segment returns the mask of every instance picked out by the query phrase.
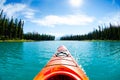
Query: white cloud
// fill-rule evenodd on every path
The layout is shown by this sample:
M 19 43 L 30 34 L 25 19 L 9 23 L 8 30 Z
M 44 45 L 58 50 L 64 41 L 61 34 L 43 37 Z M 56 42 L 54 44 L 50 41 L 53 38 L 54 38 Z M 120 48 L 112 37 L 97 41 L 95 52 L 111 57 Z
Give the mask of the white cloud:
M 23 12 L 25 18 L 30 19 L 34 18 L 35 12 L 35 10 L 29 9 L 26 10 L 28 11 Z
M 109 25 L 109 23 L 116 25 L 120 25 L 120 11 L 118 12 L 116 12 L 109 15 L 98 21 L 99 24 L 102 24 Z
M 19 3 L 10 3 L 5 5 L 6 0 L 0 0 L 0 8 L 3 9 L 7 16 L 9 17 L 13 16 L 14 17 L 23 16 L 25 18 L 33 18 L 35 12 L 36 11 L 30 8 L 25 4 Z
M 4 12 L 8 15 L 6 16 L 12 17 L 10 16 L 15 16 L 17 12 L 19 12 L 23 11 L 26 7 L 26 5 L 22 4 L 9 4 L 5 6 L 3 6 L 3 8 Z
M 4 3 L 7 1 L 5 0 L 0 0 L 0 8 L 2 8 Z
M 83 4 L 83 0 L 69 0 L 70 5 L 73 7 L 79 7 Z
M 46 26 L 53 27 L 56 25 L 68 25 L 77 26 L 82 25 L 86 25 L 93 22 L 94 21 L 94 17 L 90 17 L 86 15 L 76 14 L 78 15 L 68 15 L 64 16 L 50 15 L 43 17 L 45 18 L 39 19 L 34 19 L 31 21 L 40 25 Z

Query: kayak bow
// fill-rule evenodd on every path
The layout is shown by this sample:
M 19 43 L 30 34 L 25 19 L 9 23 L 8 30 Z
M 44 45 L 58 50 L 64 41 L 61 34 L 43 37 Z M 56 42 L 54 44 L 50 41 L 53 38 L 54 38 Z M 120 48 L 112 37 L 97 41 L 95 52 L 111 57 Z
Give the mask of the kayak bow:
M 79 67 L 79 66 L 73 58 L 70 53 L 65 46 L 62 46 L 58 47 L 57 51 L 53 56 L 49 62 L 47 64 L 38 74 L 34 79 L 35 80 L 88 80 L 88 78 L 83 71 L 82 68 Z

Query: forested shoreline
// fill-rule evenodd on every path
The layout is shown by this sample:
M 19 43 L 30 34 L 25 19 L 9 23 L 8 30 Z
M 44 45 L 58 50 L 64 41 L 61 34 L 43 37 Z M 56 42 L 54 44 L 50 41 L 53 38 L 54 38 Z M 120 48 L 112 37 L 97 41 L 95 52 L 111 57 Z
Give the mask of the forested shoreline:
M 54 40 L 55 38 L 55 36 L 44 34 L 40 34 L 36 32 L 30 33 L 32 32 L 27 32 L 29 33 L 24 34 L 24 39 L 31 40 L 38 40 L 36 41 L 45 40 Z
M 110 24 L 109 26 L 102 28 L 104 27 L 98 26 L 99 29 L 95 29 L 94 31 L 84 35 L 74 35 L 64 36 L 59 39 L 62 40 L 120 40 L 120 25 L 114 25 Z
M 5 11 L 1 10 L 0 11 L 0 40 L 4 40 L 2 41 L 7 40 L 23 40 L 21 39 L 30 40 L 54 40 L 55 38 L 55 36 L 44 34 L 32 33 L 34 32 L 24 33 L 23 25 L 24 27 L 24 21 L 20 19 L 19 21 L 16 17 L 16 19 L 13 19 L 13 17 L 9 18 L 6 17 L 6 14 L 5 16 L 3 12 Z
M 16 18 L 17 19 L 13 19 L 13 17 L 9 18 L 5 17 L 7 16 L 3 14 L 3 10 L 1 10 L 0 13 L 0 40 L 4 40 L 2 41 L 7 40 L 34 40 L 38 41 L 45 40 L 55 40 L 55 36 L 44 34 L 40 34 L 36 32 L 32 32 L 24 33 L 24 21 L 20 19 L 20 20 Z M 79 35 L 72 35 L 64 36 L 60 37 L 60 40 L 120 40 L 120 25 L 114 25 L 110 24 L 109 26 L 98 26 L 98 29 L 94 29 L 93 31 L 88 33 L 89 34 Z

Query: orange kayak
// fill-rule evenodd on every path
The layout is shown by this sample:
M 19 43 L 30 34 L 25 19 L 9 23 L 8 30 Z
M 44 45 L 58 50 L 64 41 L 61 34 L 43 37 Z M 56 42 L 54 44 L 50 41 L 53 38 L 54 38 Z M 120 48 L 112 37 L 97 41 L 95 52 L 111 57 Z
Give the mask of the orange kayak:
M 58 48 L 56 52 L 44 68 L 38 73 L 34 79 L 35 80 L 89 80 L 88 78 L 83 71 L 82 68 L 79 67 L 79 66 L 73 58 L 70 53 L 65 46 L 62 46 L 58 47 Z

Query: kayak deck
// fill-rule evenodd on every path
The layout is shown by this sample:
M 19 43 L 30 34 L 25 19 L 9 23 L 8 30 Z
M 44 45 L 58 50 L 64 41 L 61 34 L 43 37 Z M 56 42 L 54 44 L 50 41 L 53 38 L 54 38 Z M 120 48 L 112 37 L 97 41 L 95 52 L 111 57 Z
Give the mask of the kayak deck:
M 84 72 L 83 71 L 76 62 L 73 58 L 70 53 L 65 46 L 60 46 L 57 50 L 57 51 L 50 60 L 47 64 L 41 71 L 34 79 L 35 80 L 88 80 L 88 79 Z

